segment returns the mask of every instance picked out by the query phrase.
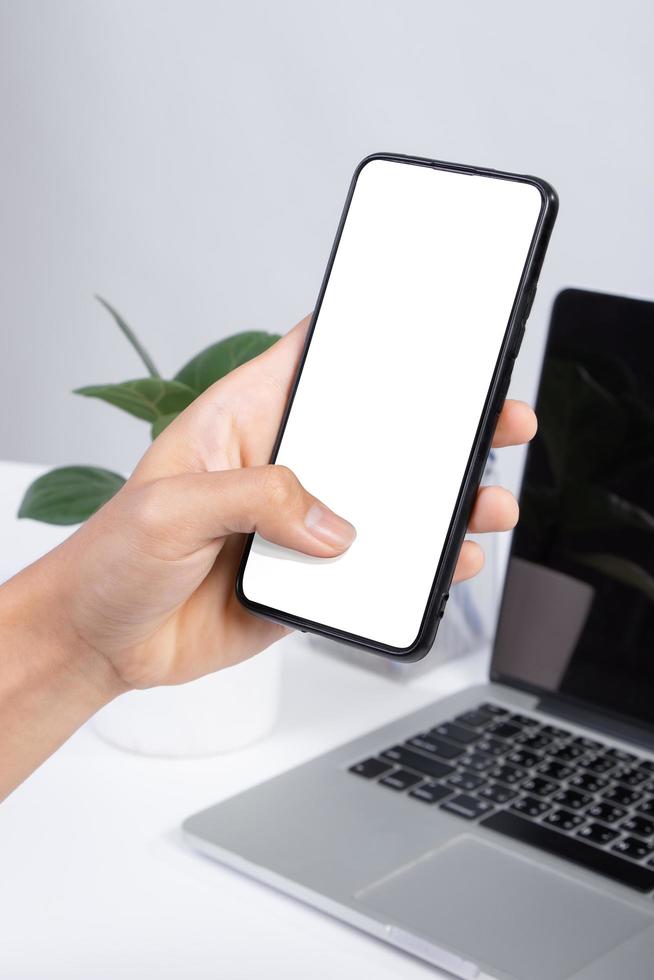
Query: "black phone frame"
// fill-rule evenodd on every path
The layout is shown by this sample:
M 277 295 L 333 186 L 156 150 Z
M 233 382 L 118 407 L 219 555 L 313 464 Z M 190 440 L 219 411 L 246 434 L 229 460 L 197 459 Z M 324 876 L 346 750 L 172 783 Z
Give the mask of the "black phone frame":
M 535 293 L 539 275 L 558 209 L 558 197 L 550 183 L 536 177 L 394 153 L 375 153 L 363 158 L 354 172 L 309 327 L 296 374 L 271 456 L 271 463 L 275 462 L 295 397 L 358 179 L 365 166 L 372 161 L 381 160 L 459 173 L 527 183 L 537 188 L 541 196 L 541 208 L 480 419 L 417 636 L 408 647 L 400 648 L 296 616 L 249 599 L 243 590 L 243 578 L 254 535 L 247 536 L 236 579 L 236 595 L 241 604 L 253 614 L 288 627 L 311 633 L 391 659 L 412 662 L 422 659 L 432 647 L 449 595 L 449 590 L 472 509 L 487 460 L 497 420 L 502 407 Z

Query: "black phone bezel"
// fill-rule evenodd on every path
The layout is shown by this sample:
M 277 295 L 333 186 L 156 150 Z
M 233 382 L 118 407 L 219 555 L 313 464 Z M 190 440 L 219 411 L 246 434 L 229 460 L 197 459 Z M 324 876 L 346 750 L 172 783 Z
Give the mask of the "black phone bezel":
M 541 196 L 541 209 L 488 391 L 444 544 L 416 638 L 408 647 L 400 648 L 353 634 L 264 605 L 248 598 L 243 589 L 243 578 L 254 535 L 247 536 L 236 579 L 236 595 L 241 604 L 254 614 L 285 626 L 312 633 L 392 659 L 410 662 L 422 659 L 433 645 L 449 594 L 449 589 L 474 502 L 490 449 L 497 418 L 505 397 L 547 247 L 558 209 L 558 197 L 550 183 L 536 177 L 394 153 L 375 153 L 364 158 L 357 167 L 352 178 L 291 390 L 271 456 L 271 463 L 275 462 L 295 397 L 358 179 L 365 166 L 372 161 L 381 160 L 447 171 L 527 183 L 537 188 Z

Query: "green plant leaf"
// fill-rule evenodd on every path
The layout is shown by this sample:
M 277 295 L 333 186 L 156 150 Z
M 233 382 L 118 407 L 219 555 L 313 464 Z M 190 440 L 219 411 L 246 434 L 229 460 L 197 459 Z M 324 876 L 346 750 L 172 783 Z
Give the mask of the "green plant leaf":
M 82 466 L 69 466 L 52 470 L 38 478 L 28 487 L 18 511 L 18 518 L 29 518 L 51 524 L 67 525 L 80 523 L 88 518 L 114 495 L 125 482 L 124 478 L 113 472 L 101 468 Z
M 159 378 L 145 378 L 114 384 L 87 386 L 77 389 L 74 393 L 103 400 L 138 418 L 153 422 L 162 416 L 179 413 L 191 403 L 196 396 L 195 392 L 186 385 L 178 381 L 171 381 Z
M 138 338 L 132 329 L 118 311 L 99 295 L 96 295 L 96 299 L 109 313 L 113 318 L 121 331 L 133 348 L 143 363 L 150 376 L 157 378 L 161 376 L 151 357 Z
M 152 440 L 156 439 L 159 434 L 178 416 L 179 412 L 173 412 L 168 414 L 160 416 L 152 422 L 151 435 Z
M 654 579 L 648 572 L 635 562 L 617 555 L 605 553 L 570 553 L 569 557 L 576 562 L 593 569 L 623 584 L 638 590 L 646 596 L 650 601 L 654 603 Z
M 210 346 L 191 359 L 175 376 L 175 380 L 187 385 L 199 394 L 235 368 L 248 361 L 269 348 L 278 340 L 280 336 L 258 331 L 250 331 L 231 336 Z

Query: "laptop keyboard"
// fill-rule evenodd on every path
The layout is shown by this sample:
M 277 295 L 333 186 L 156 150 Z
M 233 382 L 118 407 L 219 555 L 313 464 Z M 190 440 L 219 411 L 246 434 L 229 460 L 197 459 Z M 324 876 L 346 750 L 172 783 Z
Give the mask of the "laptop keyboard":
M 529 715 L 514 713 L 496 704 L 485 703 L 350 767 L 350 772 L 397 793 L 403 793 L 415 804 L 436 805 L 446 812 L 575 863 L 643 893 L 654 890 L 654 761 L 611 747 L 598 740 L 578 736 L 564 728 L 540 722 Z

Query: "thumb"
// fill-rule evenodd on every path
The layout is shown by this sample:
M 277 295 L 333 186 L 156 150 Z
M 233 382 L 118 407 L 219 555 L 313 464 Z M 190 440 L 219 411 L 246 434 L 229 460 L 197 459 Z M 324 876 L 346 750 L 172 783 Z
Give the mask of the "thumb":
M 181 557 L 217 539 L 233 533 L 257 532 L 271 542 L 317 557 L 332 557 L 346 551 L 356 536 L 355 527 L 337 515 L 304 488 L 292 471 L 284 466 L 268 465 L 211 472 L 183 474 L 156 480 L 135 490 L 138 518 L 148 536 L 165 546 L 171 557 Z

